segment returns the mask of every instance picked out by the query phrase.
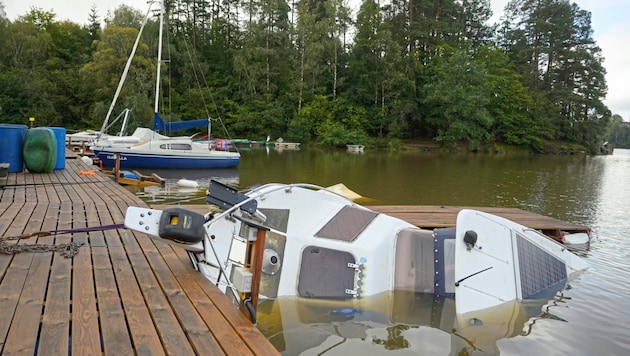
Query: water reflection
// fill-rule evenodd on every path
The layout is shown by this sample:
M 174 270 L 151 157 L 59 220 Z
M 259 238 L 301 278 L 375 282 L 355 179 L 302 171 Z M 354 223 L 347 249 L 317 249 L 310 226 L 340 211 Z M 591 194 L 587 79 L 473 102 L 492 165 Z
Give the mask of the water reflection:
M 424 354 L 487 355 L 499 354 L 496 340 L 529 334 L 539 319 L 563 320 L 553 314 L 548 307 L 541 313 L 541 307 L 548 304 L 547 300 L 520 302 L 509 302 L 497 307 L 464 315 L 456 315 L 454 299 L 437 298 L 431 295 L 402 291 L 395 291 L 360 300 L 339 301 L 298 298 L 282 298 L 264 301 L 259 305 L 258 320 L 260 330 L 280 352 L 287 355 L 310 354 L 379 354 L 386 350 L 417 354 L 422 349 Z M 562 294 L 558 294 L 550 304 L 562 303 Z

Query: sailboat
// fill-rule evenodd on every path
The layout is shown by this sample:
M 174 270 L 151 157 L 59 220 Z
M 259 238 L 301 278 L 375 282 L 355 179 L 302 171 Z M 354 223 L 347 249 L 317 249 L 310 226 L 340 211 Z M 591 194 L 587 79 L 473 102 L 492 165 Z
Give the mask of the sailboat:
M 163 0 L 161 0 L 159 12 L 160 25 L 155 96 L 153 130 L 146 128 L 137 128 L 131 136 L 107 136 L 94 143 L 90 148 L 105 166 L 114 166 L 118 159 L 120 167 L 149 168 L 225 168 L 237 166 L 240 162 L 240 152 L 231 150 L 231 145 L 207 141 L 194 141 L 192 136 L 171 137 L 160 134 L 156 131 L 172 132 L 185 129 L 207 126 L 209 138 L 211 131 L 211 118 L 177 122 L 167 122 L 162 119 L 159 113 L 159 96 L 162 56 L 162 43 L 165 7 Z M 102 128 L 107 128 L 107 122 L 123 84 L 144 27 L 151 13 L 150 6 L 127 64 Z

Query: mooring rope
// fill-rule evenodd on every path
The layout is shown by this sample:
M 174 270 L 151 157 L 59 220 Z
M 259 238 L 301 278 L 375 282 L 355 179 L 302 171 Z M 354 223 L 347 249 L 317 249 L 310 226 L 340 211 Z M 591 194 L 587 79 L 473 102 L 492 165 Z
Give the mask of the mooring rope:
M 110 230 L 115 229 L 125 229 L 124 224 L 112 224 L 92 227 L 84 227 L 68 229 L 61 229 L 28 233 L 16 236 L 6 237 L 0 238 L 0 253 L 7 254 L 13 254 L 21 252 L 43 252 L 56 251 L 65 257 L 72 257 L 78 253 L 80 248 L 84 243 L 74 241 L 62 244 L 20 244 L 8 243 L 8 241 L 14 241 L 36 237 L 41 237 L 54 235 L 80 233 Z

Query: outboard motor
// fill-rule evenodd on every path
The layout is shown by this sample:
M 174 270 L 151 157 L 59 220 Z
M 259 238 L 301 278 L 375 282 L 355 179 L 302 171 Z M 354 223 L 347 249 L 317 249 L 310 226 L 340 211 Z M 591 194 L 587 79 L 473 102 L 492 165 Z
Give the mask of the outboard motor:
M 205 217 L 198 213 L 180 208 L 169 208 L 162 211 L 159 223 L 159 236 L 166 239 L 185 245 L 198 243 L 202 241 L 204 237 L 204 229 Z

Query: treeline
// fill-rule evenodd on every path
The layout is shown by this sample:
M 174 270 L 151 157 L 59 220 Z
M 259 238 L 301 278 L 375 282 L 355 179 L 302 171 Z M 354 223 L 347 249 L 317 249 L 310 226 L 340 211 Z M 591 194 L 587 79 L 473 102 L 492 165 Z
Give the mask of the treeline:
M 392 0 L 387 2 L 363 1 L 358 9 L 351 9 L 343 0 L 259 0 L 237 1 L 201 0 L 166 0 L 168 28 L 164 36 L 162 90 L 164 115 L 173 119 L 222 118 L 233 137 L 256 139 L 282 136 L 287 140 L 332 145 L 351 143 L 381 144 L 432 138 L 447 147 L 464 147 L 471 150 L 486 150 L 500 143 L 524 147 L 539 152 L 549 152 L 553 142 L 575 143 L 597 153 L 611 122 L 611 113 L 603 103 L 607 89 L 601 51 L 592 38 L 591 13 L 565 0 L 511 0 L 499 24 L 490 24 L 490 0 Z M 145 13 L 123 5 L 101 21 L 95 10 L 85 16 L 90 20 L 86 26 L 56 20 L 56 14 L 36 8 L 14 21 L 0 16 L 0 122 L 23 122 L 35 116 L 40 124 L 65 126 L 69 129 L 100 129 Z M 158 34 L 158 17 L 153 17 L 147 24 L 115 111 L 130 107 L 137 126 L 150 126 L 152 119 Z
M 612 123 L 608 128 L 605 136 L 607 142 L 615 148 L 621 148 L 630 149 L 630 123 L 623 121 L 621 116 L 617 115 L 613 115 Z

